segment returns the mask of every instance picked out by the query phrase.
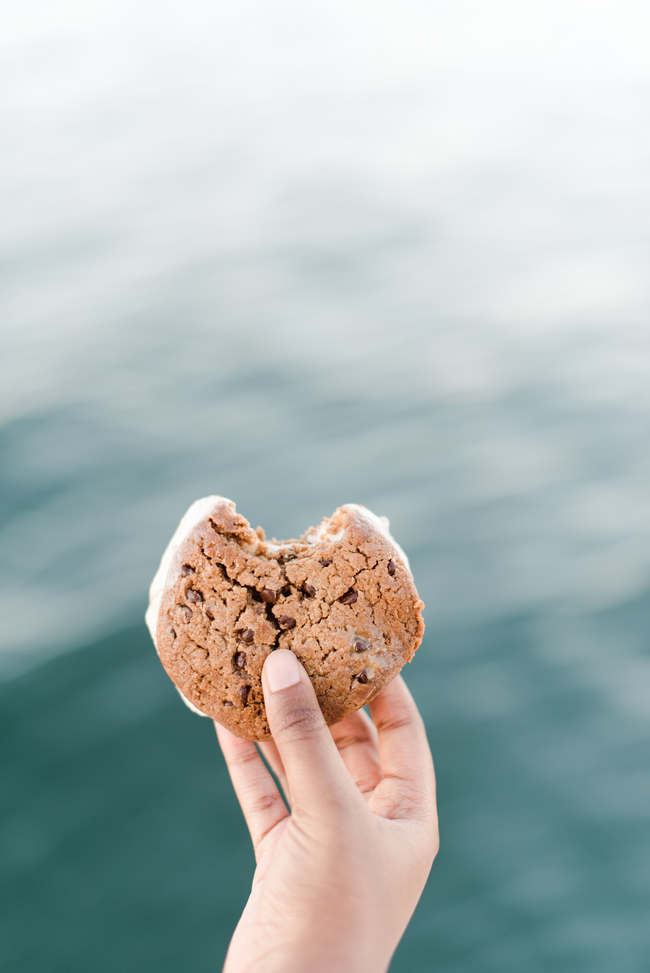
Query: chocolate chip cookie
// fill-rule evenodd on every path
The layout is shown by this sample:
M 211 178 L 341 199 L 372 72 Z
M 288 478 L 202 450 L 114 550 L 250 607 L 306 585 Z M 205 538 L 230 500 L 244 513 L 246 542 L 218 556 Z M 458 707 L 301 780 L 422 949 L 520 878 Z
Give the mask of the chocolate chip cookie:
M 413 656 L 421 641 L 424 629 L 420 601 L 405 554 L 389 534 L 388 521 L 359 505 L 347 504 L 296 540 L 267 542 L 261 527 L 254 531 L 232 502 L 216 495 L 196 501 L 186 513 L 166 550 L 151 587 L 147 622 L 163 665 L 185 701 L 195 712 L 211 717 L 243 739 L 262 740 L 270 738 L 261 685 L 262 666 L 269 653 L 280 647 L 292 650 L 302 662 L 311 679 L 327 724 L 334 724 L 370 702 Z

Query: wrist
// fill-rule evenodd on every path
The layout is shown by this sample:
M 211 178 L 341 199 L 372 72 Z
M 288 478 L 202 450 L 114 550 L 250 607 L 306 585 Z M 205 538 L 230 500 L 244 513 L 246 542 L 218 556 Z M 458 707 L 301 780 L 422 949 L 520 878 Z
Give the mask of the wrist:
M 311 973 L 387 973 L 393 951 L 382 948 L 377 942 L 365 944 L 355 940 L 337 938 L 333 929 L 327 940 L 321 936 L 295 941 L 286 941 L 275 947 L 262 949 L 259 953 L 252 948 L 243 964 L 241 954 L 236 960 L 229 950 L 223 973 L 303 973 L 307 970 Z

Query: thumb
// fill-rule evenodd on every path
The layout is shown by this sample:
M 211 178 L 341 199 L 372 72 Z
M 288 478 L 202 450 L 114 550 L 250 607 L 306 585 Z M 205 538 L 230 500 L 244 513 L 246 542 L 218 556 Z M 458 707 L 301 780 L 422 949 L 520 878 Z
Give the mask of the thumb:
M 311 681 L 299 660 L 290 650 L 278 649 L 268 655 L 263 668 L 262 679 L 267 716 L 273 738 L 282 759 L 288 780 L 293 812 L 302 812 L 321 818 L 342 805 L 358 797 L 320 709 Z

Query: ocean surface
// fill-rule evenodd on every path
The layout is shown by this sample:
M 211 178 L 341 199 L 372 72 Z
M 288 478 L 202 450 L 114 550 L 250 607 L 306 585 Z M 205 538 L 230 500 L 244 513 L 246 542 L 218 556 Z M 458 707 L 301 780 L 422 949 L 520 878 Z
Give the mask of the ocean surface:
M 149 582 L 178 519 L 196 497 L 221 492 L 269 536 L 296 536 L 347 501 L 389 516 L 426 604 L 424 643 L 405 673 L 427 723 L 438 776 L 442 847 L 420 905 L 390 968 L 393 973 L 645 973 L 650 965 L 650 215 L 650 13 L 637 2 L 494 4 L 320 2 L 151 4 L 28 0 L 9 15 L 0 38 L 2 91 L 0 106 L 0 606 L 0 968 L 15 973 L 200 973 L 218 970 L 250 886 L 254 857 L 210 724 L 184 709 L 158 661 L 143 623 Z

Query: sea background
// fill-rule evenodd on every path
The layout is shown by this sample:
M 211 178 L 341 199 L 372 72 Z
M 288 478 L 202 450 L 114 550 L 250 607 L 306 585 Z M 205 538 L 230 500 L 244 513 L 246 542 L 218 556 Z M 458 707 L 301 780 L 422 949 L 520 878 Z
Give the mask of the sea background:
M 340 2 L 50 2 L 26 0 L 5 13 L 0 42 L 0 474 L 1 482 L 0 567 L 0 968 L 12 973 L 202 973 L 218 970 L 250 885 L 254 857 L 210 724 L 185 710 L 157 660 L 143 621 L 148 586 L 166 542 L 188 504 L 204 494 L 223 493 L 271 536 L 296 536 L 344 502 L 360 502 L 389 517 L 427 605 L 425 642 L 405 674 L 426 720 L 437 769 L 442 843 L 427 889 L 390 969 L 397 973 L 647 973 L 650 953 L 650 411 L 650 12 L 638 2 Z

